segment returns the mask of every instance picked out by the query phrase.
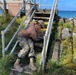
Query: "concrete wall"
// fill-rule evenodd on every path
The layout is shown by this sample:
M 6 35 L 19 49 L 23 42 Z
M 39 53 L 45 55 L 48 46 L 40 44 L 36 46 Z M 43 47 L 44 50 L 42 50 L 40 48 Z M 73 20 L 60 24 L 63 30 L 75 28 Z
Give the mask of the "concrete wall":
M 18 2 L 8 2 L 7 4 L 7 8 L 9 13 L 11 16 L 15 16 L 21 8 L 22 7 L 22 3 Z M 26 13 L 27 15 L 30 10 L 32 6 L 33 5 L 29 3 L 27 4 L 26 5 Z M 20 14 L 19 15 L 20 17 Z
M 15 16 L 21 8 L 22 7 L 22 3 L 18 2 L 8 2 L 7 5 L 8 12 L 11 16 Z M 21 14 L 17 15 L 20 16 L 20 15 Z
M 22 6 L 22 1 L 16 1 L 18 0 L 15 1 L 11 0 L 7 0 L 8 2 L 6 4 L 6 9 L 8 9 L 8 13 L 12 16 L 15 16 L 21 8 Z M 28 3 L 27 5 L 26 3 L 26 14 L 28 14 L 28 12 L 29 12 L 31 7 L 32 7 L 33 4 Z M 0 5 L 1 6 L 3 6 L 3 4 Z M 17 15 L 20 16 L 20 15 L 21 14 Z
M 23 1 L 21 0 L 6 0 L 6 2 L 18 1 Z M 2 2 L 3 4 L 3 0 L 0 0 Z

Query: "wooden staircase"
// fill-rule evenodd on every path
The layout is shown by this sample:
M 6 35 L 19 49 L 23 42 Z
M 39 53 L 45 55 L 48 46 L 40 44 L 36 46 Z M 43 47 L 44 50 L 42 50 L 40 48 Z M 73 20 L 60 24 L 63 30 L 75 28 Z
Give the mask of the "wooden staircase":
M 33 19 L 35 19 L 37 21 L 37 20 L 43 20 L 44 21 L 44 28 L 41 29 L 42 32 L 42 35 L 44 35 L 46 31 L 46 28 L 47 28 L 48 22 L 49 21 L 49 17 L 50 17 L 50 11 L 48 12 L 47 11 L 41 10 L 35 12 Z M 14 54 L 17 55 L 20 49 L 19 44 L 17 49 Z M 39 45 L 40 43 L 37 44 L 36 42 L 35 46 Z M 46 18 L 44 18 L 45 16 Z M 42 42 L 41 43 L 42 44 Z M 47 19 L 48 18 L 48 19 Z M 17 51 L 18 50 L 18 51 Z
M 50 15 L 50 12 L 38 11 L 36 11 L 34 15 L 33 19 L 38 20 L 43 20 L 44 22 L 44 28 L 41 29 L 43 35 L 44 35 L 47 27 Z M 39 69 L 40 65 L 41 54 L 43 46 L 43 42 L 39 41 L 41 42 L 35 43 L 35 48 L 36 56 L 36 60 L 35 64 L 38 69 Z M 19 51 L 17 51 L 15 53 L 16 57 L 17 56 Z M 28 64 L 26 63 L 25 63 L 26 66 Z M 20 50 L 19 46 L 18 45 L 19 50 Z M 39 46 L 42 45 L 41 47 Z M 27 61 L 29 61 L 28 59 Z M 20 74 L 20 73 L 19 72 L 19 74 Z M 25 72 L 25 74 L 26 74 L 26 73 Z M 23 65 L 24 65 L 24 64 L 23 64 Z
M 45 28 L 41 29 L 44 33 L 45 32 L 47 27 L 50 15 L 50 11 L 52 10 L 48 10 L 40 9 L 39 10 L 35 12 L 33 19 L 38 20 L 43 20 L 44 22 L 44 27 Z
M 48 21 L 50 16 L 50 11 L 46 11 L 43 9 L 44 10 L 40 10 L 36 11 L 34 16 L 33 19 L 38 20 Z

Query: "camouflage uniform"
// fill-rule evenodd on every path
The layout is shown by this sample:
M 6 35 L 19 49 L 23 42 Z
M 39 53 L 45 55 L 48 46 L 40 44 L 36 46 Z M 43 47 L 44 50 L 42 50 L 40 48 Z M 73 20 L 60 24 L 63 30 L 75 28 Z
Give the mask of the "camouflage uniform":
M 34 52 L 34 44 L 32 40 L 32 39 L 34 40 L 37 40 L 37 38 L 38 36 L 37 36 L 37 31 L 39 31 L 40 29 L 44 27 L 44 22 L 41 20 L 38 21 L 38 24 L 35 24 L 34 23 L 30 25 L 28 29 L 24 30 L 19 33 L 18 41 L 19 40 L 19 44 L 22 48 L 19 53 L 18 56 L 19 58 L 23 58 L 24 56 L 28 54 L 28 57 L 34 57 L 35 56 L 35 52 Z M 38 29 L 38 26 L 39 26 L 39 29 Z M 42 27 L 40 28 L 40 26 Z M 32 37 L 30 38 L 30 37 Z M 31 39 L 31 38 L 33 38 Z
M 28 54 L 28 57 L 35 57 L 34 47 L 34 43 L 33 43 L 32 39 L 23 37 L 24 36 L 20 36 L 18 37 L 19 43 L 19 44 L 22 48 L 19 53 L 18 56 L 20 58 L 26 57 L 24 56 Z

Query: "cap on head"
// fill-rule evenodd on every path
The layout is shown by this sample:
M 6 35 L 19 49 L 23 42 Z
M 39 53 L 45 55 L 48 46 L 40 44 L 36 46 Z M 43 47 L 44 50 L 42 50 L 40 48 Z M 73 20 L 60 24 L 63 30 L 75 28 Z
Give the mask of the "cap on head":
M 44 21 L 43 20 L 39 20 L 38 22 L 41 27 L 44 28 Z

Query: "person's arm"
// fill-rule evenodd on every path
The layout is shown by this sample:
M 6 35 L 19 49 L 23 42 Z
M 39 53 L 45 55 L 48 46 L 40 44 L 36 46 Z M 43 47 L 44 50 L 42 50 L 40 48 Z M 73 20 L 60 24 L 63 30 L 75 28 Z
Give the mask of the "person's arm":
M 42 41 L 44 36 L 44 35 L 40 30 L 38 33 L 37 31 L 37 36 L 36 40 L 38 41 Z
M 35 34 L 33 33 L 32 32 L 30 36 L 34 42 L 38 42 L 43 41 L 43 38 L 41 37 L 37 37 L 37 36 L 36 32 Z
M 31 32 L 30 35 L 30 37 L 34 40 L 36 40 L 37 37 L 35 32 Z

